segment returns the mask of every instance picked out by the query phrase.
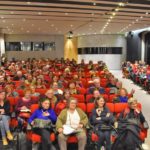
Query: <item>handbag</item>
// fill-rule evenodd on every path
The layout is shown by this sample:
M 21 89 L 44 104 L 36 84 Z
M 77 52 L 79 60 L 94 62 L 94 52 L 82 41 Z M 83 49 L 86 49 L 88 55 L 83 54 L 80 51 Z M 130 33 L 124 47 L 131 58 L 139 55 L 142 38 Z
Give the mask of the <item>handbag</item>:
M 46 128 L 50 129 L 52 127 L 52 123 L 51 120 L 35 119 L 34 122 L 33 126 L 31 127 L 36 128 Z

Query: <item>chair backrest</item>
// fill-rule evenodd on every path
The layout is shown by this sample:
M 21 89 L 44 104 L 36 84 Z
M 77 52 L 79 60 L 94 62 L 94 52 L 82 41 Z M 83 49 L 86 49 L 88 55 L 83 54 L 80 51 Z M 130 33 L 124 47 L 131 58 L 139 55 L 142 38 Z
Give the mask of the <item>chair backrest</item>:
M 42 95 L 44 95 L 46 93 L 47 89 L 36 89 L 34 90 Z
M 83 94 L 83 96 L 86 92 L 86 89 L 84 88 L 78 88 L 77 90 L 81 93 L 79 94 Z
M 110 112 L 114 113 L 115 112 L 115 108 L 113 103 L 106 103 L 106 107 L 110 110 Z
M 72 97 L 75 97 L 78 101 L 80 103 L 84 103 L 85 101 L 84 95 L 80 94 L 73 94 Z
M 31 112 L 31 114 L 35 112 L 34 111 L 38 109 L 39 108 L 39 104 L 32 104 L 30 108 Z
M 87 94 L 86 97 L 86 101 L 88 104 L 89 100 L 93 97 L 93 94 Z
M 84 111 L 86 114 L 86 104 L 84 103 L 78 103 L 77 106 L 78 107 Z
M 111 103 L 112 101 L 113 103 L 114 98 L 118 95 L 114 94 L 110 94 L 112 95 L 109 95 L 109 100 L 107 101 Z
M 115 113 L 118 114 L 116 113 L 121 113 L 124 109 L 128 107 L 128 104 L 126 103 L 115 103 L 114 105 Z
M 95 104 L 93 103 L 87 103 L 87 115 L 90 116 L 90 114 L 91 114 L 93 109 L 95 108 Z

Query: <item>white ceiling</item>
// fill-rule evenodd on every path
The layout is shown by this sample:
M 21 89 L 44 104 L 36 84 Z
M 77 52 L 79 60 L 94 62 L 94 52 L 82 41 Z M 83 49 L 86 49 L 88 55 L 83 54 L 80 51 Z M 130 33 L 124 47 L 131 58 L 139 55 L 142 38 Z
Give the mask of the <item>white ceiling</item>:
M 0 27 L 4 33 L 9 34 L 65 34 L 72 30 L 75 35 L 94 34 L 110 34 L 123 33 L 129 31 L 147 27 L 150 27 L 150 0 L 130 0 L 126 3 L 127 0 L 66 0 L 29 0 L 31 1 L 25 0 L 9 0 L 11 1 L 4 0 L 0 0 Z M 123 4 L 125 6 L 119 6 Z M 119 3 L 122 1 L 123 3 Z

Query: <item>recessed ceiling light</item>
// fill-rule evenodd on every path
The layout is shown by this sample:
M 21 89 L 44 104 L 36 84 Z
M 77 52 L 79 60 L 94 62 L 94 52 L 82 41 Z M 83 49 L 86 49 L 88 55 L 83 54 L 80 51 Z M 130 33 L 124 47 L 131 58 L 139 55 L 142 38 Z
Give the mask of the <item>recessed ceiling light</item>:
M 28 0 L 27 4 L 31 4 L 30 0 L 29 2 Z
M 54 27 L 54 24 L 51 24 L 51 27 Z
M 110 16 L 110 19 L 113 19 L 113 16 Z
M 46 23 L 47 22 L 50 20 L 46 19 Z
M 38 12 L 38 15 L 42 15 L 42 12 Z
M 73 27 L 72 23 L 70 26 L 71 27 Z
M 7 22 L 5 21 L 7 20 L 2 20 L 3 23 Z
M 148 15 L 150 13 L 147 12 L 144 14 Z
M 94 16 L 94 13 L 91 13 L 92 16 Z
M 142 19 L 143 17 L 144 16 L 139 17 Z
M 34 24 L 30 25 L 33 26 L 34 26 Z
M 14 14 L 13 10 L 12 12 L 11 10 L 10 14 Z
M 13 26 L 14 26 L 14 24 L 10 24 Z
M 96 3 L 96 2 L 94 2 L 93 4 L 95 7 Z
M 115 11 L 118 12 L 119 10 L 119 8 L 116 8 Z
M 56 32 L 58 29 L 59 28 L 55 28 Z
M 1 15 L 1 19 L 4 19 L 3 15 L 2 17 Z
M 136 23 L 137 22 L 140 20 L 136 19 Z
M 23 21 L 25 22 L 26 20 L 24 17 Z
M 38 28 L 39 31 L 42 29 Z
M 114 16 L 117 14 L 114 12 L 111 14 Z
M 25 32 L 29 33 L 31 31 L 28 30 Z
M 120 3 L 117 4 L 122 7 L 125 6 L 125 3 L 120 2 Z
M 68 15 L 67 11 L 65 14 L 66 15 Z

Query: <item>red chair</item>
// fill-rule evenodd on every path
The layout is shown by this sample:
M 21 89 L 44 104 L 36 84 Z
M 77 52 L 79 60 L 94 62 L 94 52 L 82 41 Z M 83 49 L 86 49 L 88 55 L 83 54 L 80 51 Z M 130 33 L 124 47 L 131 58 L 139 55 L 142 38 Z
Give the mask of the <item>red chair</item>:
M 84 103 L 85 101 L 84 95 L 80 94 L 73 94 L 72 97 L 75 97 L 78 101 L 80 103 Z
M 92 112 L 92 111 L 95 107 L 95 104 L 93 103 L 87 103 L 87 115 L 90 116 Z
M 77 106 L 78 107 L 84 111 L 86 114 L 86 104 L 84 103 L 78 103 Z
M 30 132 L 26 135 L 30 134 L 28 135 L 30 136 L 26 136 L 33 142 L 36 143 L 40 143 L 41 141 L 41 136 L 37 134 Z M 39 107 L 39 105 L 38 104 L 35 104 L 31 105 L 31 109 L 30 107 L 31 111 L 31 114 L 35 112 L 33 111 L 36 111 Z M 55 141 L 56 138 L 54 133 L 51 133 L 50 138 L 50 139 L 52 142 Z
M 42 95 L 44 95 L 46 93 L 47 89 L 35 89 L 35 92 L 37 92 L 41 94 Z
M 80 94 L 84 95 L 86 93 L 86 89 L 84 88 L 79 88 L 77 89 L 80 93 Z
M 25 96 L 24 95 L 24 90 L 16 90 L 16 91 L 19 95 L 21 97 Z
M 114 98 L 118 96 L 116 94 L 112 94 L 108 96 L 110 97 L 109 98 L 108 102 L 113 102 Z
M 88 104 L 89 100 L 93 97 L 93 94 L 87 94 L 86 97 L 86 101 Z

